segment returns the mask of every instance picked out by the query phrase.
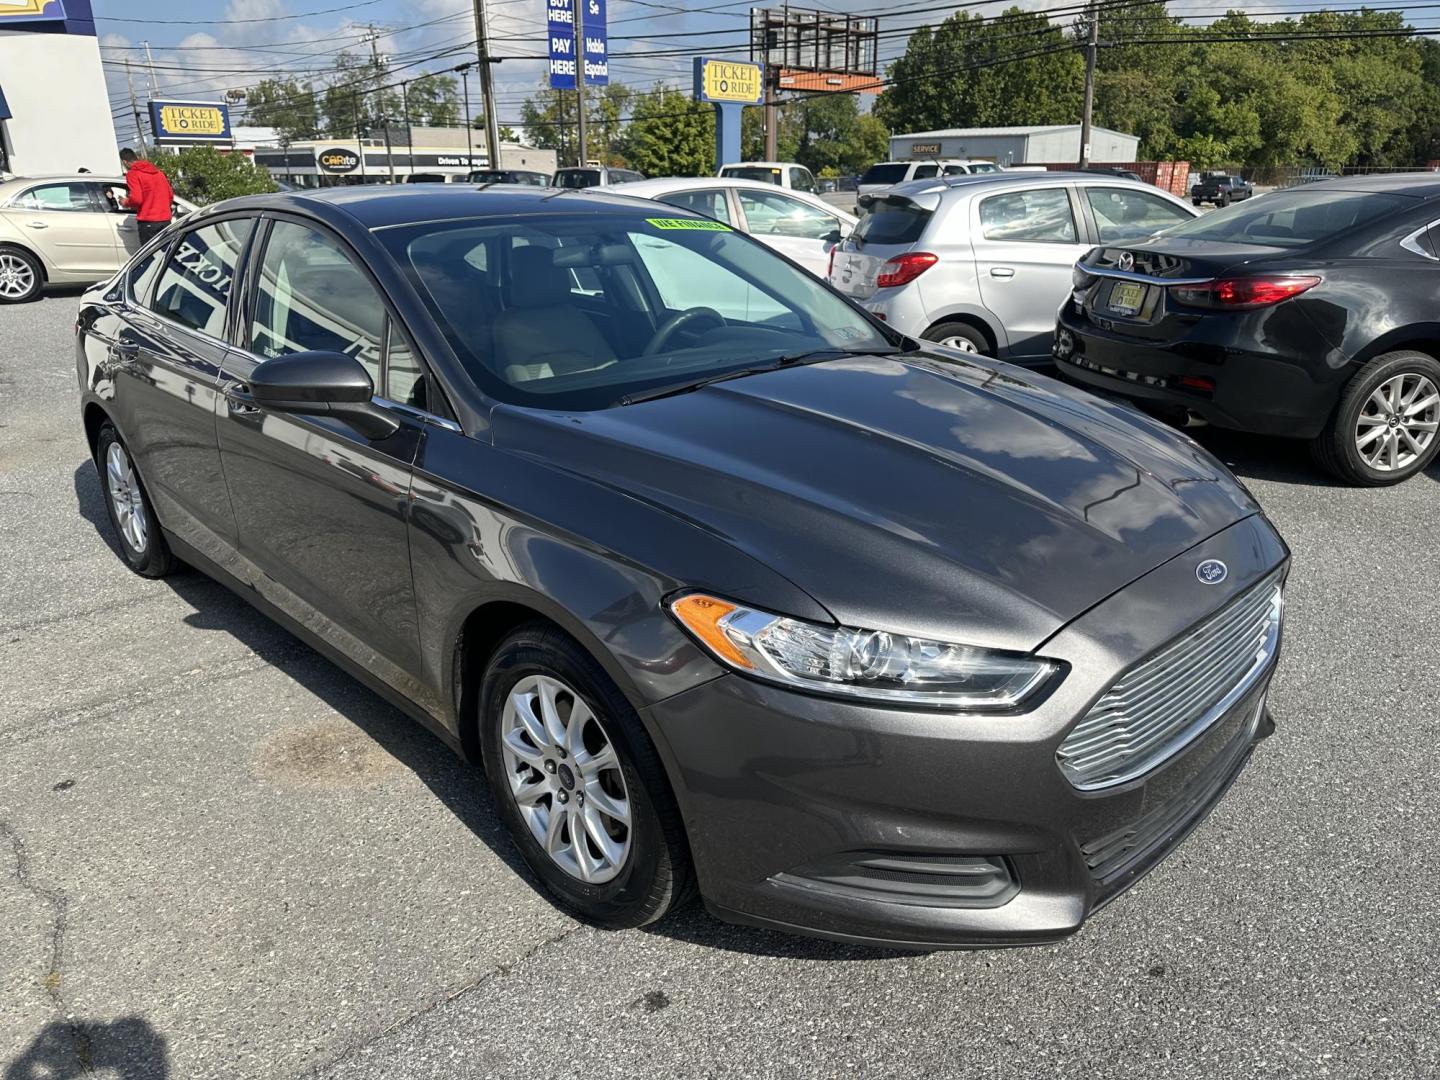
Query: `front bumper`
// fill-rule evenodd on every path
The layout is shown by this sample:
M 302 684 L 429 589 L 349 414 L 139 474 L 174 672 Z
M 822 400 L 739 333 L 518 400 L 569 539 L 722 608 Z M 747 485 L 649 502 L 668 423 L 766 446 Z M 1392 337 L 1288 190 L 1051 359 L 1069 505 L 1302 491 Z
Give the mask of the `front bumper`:
M 806 696 L 730 674 L 653 706 L 649 718 L 671 768 L 705 902 L 719 918 L 852 942 L 914 948 L 1020 945 L 1063 938 L 1165 857 L 1208 813 L 1242 769 L 1255 743 L 1272 730 L 1264 702 L 1273 666 L 1187 750 L 1130 783 L 1094 792 L 1080 792 L 1062 776 L 1054 752 L 1068 731 L 1121 672 L 1252 585 L 1287 557 L 1284 544 L 1259 516 L 1238 523 L 1111 597 L 1057 634 L 1038 651 L 1070 666 L 1043 701 L 1022 715 L 984 717 L 896 710 Z M 1232 570 L 1222 587 L 1198 584 L 1195 564 L 1211 557 L 1225 560 Z M 972 867 L 957 875 L 953 862 L 959 858 L 1000 869 L 1009 881 L 988 886 Z

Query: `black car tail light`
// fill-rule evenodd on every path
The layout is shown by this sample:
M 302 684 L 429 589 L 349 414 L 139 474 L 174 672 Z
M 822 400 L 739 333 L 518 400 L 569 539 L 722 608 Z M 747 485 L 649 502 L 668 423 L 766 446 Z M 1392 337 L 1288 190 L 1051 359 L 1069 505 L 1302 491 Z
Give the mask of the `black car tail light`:
M 1172 286 L 1169 293 L 1174 299 L 1185 305 L 1220 310 L 1246 310 L 1270 306 L 1299 295 L 1319 284 L 1322 278 L 1312 275 L 1286 275 L 1269 277 L 1247 277 L 1227 278 L 1197 285 Z

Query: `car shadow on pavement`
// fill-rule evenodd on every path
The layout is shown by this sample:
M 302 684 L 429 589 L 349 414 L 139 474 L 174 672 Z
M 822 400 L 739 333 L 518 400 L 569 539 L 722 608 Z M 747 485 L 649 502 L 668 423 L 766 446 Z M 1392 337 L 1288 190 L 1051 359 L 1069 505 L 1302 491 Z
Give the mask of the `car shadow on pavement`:
M 1304 440 L 1262 436 L 1223 429 L 1206 427 L 1186 432 L 1241 477 L 1290 484 L 1322 488 L 1343 488 L 1348 486 L 1325 472 L 1313 459 L 1307 444 Z M 1427 480 L 1440 482 L 1440 459 L 1408 482 Z
M 67 1080 L 99 1074 L 118 1080 L 169 1080 L 168 1041 L 141 1017 L 125 1017 L 108 1022 L 56 1021 L 47 1025 L 24 1051 L 6 1065 L 0 1080 Z
M 436 797 L 514 873 L 553 904 L 553 900 L 520 857 L 495 811 L 481 770 L 462 761 L 433 734 L 223 586 L 197 571 L 183 570 L 156 583 L 169 588 L 195 610 L 183 620 L 192 628 L 225 631 L 268 664 L 279 669 L 352 723 L 424 783 Z M 646 932 L 698 945 L 765 956 L 817 960 L 866 960 L 914 954 L 797 937 L 774 931 L 735 926 L 715 919 L 697 902 L 646 928 Z M 119 559 L 121 555 L 106 513 L 100 483 L 93 465 L 86 460 L 75 470 L 74 485 L 78 511 L 96 530 Z

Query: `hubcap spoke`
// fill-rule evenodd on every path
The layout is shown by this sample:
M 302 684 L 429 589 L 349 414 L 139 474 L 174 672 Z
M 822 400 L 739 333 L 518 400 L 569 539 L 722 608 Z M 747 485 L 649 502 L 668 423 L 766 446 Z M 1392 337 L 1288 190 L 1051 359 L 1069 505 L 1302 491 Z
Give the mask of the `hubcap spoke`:
M 502 736 L 506 749 L 515 756 L 538 769 L 543 767 L 545 756 L 542 750 L 533 746 L 522 729 L 512 729 Z
M 630 823 L 630 813 L 628 802 L 617 801 L 600 787 L 598 780 L 586 784 L 587 810 L 591 807 L 627 827 Z

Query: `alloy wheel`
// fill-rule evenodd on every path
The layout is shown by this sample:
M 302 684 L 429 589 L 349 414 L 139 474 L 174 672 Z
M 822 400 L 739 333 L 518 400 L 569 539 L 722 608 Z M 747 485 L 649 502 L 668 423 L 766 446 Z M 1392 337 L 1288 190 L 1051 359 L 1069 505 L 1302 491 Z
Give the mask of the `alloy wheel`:
M 139 483 L 128 455 L 119 442 L 111 442 L 106 457 L 106 479 L 111 502 L 120 531 L 126 543 L 138 554 L 144 554 L 148 537 L 148 520 Z
M 0 295 L 12 299 L 20 299 L 30 294 L 35 286 L 35 273 L 31 264 L 25 259 L 13 253 L 0 252 Z
M 1407 468 L 1428 450 L 1435 439 L 1440 422 L 1440 392 L 1428 376 L 1414 372 L 1402 372 L 1384 381 L 1372 391 L 1362 407 L 1355 428 L 1355 446 L 1366 465 L 1380 472 L 1391 472 Z
M 937 344 L 962 352 L 975 354 L 978 351 L 973 342 L 969 338 L 958 336 L 949 336 L 940 340 Z
M 615 878 L 623 869 L 631 849 L 632 809 L 617 753 L 598 716 L 579 694 L 557 679 L 543 674 L 524 677 L 509 692 L 501 721 L 501 746 L 510 794 L 533 837 L 550 859 L 570 876 L 586 884 L 601 884 Z

